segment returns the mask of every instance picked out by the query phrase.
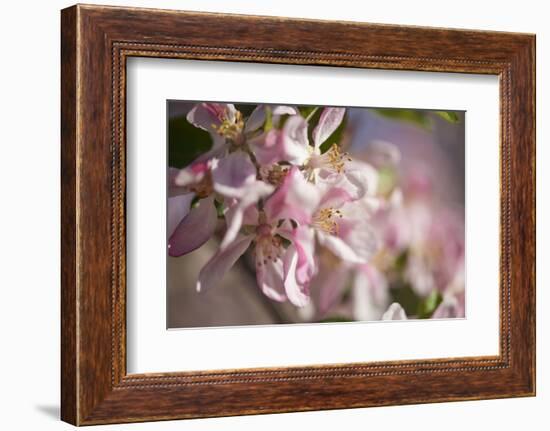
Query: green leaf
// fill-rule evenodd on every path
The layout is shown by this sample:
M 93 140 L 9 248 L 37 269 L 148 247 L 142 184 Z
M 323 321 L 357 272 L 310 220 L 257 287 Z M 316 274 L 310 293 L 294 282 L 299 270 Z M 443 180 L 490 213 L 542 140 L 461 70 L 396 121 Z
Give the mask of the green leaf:
M 170 119 L 168 123 L 168 163 L 170 167 L 181 168 L 188 165 L 199 156 L 210 149 L 212 145 L 212 140 L 209 133 L 190 124 L 184 116 Z
M 431 317 L 436 308 L 439 306 L 443 299 L 441 294 L 438 290 L 434 290 L 418 304 L 417 315 L 420 318 L 427 318 Z
M 377 192 L 383 196 L 388 196 L 395 187 L 397 183 L 397 174 L 394 168 L 390 167 L 381 167 L 378 172 L 378 188 Z
M 299 112 L 302 117 L 307 118 L 316 108 L 317 110 L 317 106 L 299 106 L 298 108 Z
M 196 208 L 198 206 L 201 199 L 201 198 L 195 195 L 192 200 L 191 203 L 190 208 Z
M 223 203 L 216 200 L 214 202 L 218 218 L 223 218 L 224 216 L 224 207 Z
M 401 272 L 405 269 L 408 259 L 408 250 L 405 250 L 399 254 L 395 260 L 394 265 L 395 269 L 397 272 Z
M 265 110 L 265 115 L 264 132 L 267 132 L 273 128 L 273 116 L 272 111 L 270 107 L 266 107 Z
M 245 118 L 249 117 L 254 110 L 258 105 L 254 104 L 235 104 L 235 108 L 242 113 L 243 117 Z
M 426 111 L 410 109 L 386 108 L 377 108 L 372 110 L 382 116 L 389 119 L 411 123 L 421 127 L 428 130 L 431 126 L 430 118 L 426 115 Z
M 391 298 L 392 302 L 396 302 L 400 304 L 403 308 L 408 316 L 416 315 L 418 309 L 420 305 L 421 299 L 415 292 L 409 284 L 402 281 L 398 281 L 392 285 L 390 291 Z
M 434 111 L 434 114 L 447 121 L 451 123 L 458 123 L 460 120 L 460 118 L 456 112 L 450 111 Z

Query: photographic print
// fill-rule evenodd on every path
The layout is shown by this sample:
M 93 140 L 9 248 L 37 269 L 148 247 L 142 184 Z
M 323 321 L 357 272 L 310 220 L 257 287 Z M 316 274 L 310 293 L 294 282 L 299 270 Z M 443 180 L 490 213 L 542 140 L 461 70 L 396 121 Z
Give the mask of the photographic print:
M 167 105 L 167 328 L 179 328 L 418 319 L 465 318 L 465 112 L 394 108 L 282 105 L 168 100 Z

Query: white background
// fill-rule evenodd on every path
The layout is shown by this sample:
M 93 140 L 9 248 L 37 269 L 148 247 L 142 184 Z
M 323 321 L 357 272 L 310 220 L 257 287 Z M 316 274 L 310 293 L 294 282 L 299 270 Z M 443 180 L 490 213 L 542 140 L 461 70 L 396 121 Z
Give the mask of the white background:
M 470 356 L 489 356 L 498 354 L 499 225 L 495 222 L 499 216 L 499 85 L 497 76 L 395 71 L 383 71 L 339 68 L 195 61 L 168 59 L 134 58 L 129 61 L 127 78 L 128 130 L 127 160 L 128 172 L 127 225 L 128 269 L 128 373 L 340 363 Z M 467 247 L 466 262 L 467 319 L 450 319 L 434 321 L 357 322 L 352 324 L 306 325 L 278 325 L 255 327 L 166 330 L 166 281 L 165 201 L 166 167 L 166 99 L 258 101 L 258 94 L 265 101 L 273 103 L 350 106 L 404 107 L 466 111 L 466 242 L 475 246 Z
M 2 155 L 0 159 L 1 201 L 0 245 L 2 254 L 0 314 L 2 333 L 0 397 L 2 407 L 0 427 L 11 430 L 27 429 L 58 430 L 71 428 L 57 420 L 59 392 L 59 47 L 59 9 L 71 3 L 63 1 L 5 2 L 0 17 L 2 64 L 0 70 L 0 127 Z M 290 414 L 99 427 L 95 429 L 200 430 L 315 429 L 319 430 L 356 429 L 462 430 L 484 428 L 503 430 L 546 429 L 549 423 L 550 375 L 547 364 L 550 357 L 550 321 L 543 311 L 550 307 L 550 298 L 544 287 L 550 283 L 550 273 L 543 263 L 550 260 L 550 231 L 547 224 L 539 223 L 537 239 L 538 263 L 537 279 L 538 397 L 532 398 Z M 321 3 L 292 0 L 256 1 L 221 0 L 173 1 L 134 0 L 103 3 L 197 10 L 435 26 L 533 32 L 537 33 L 538 192 L 537 219 L 542 220 L 550 218 L 550 171 L 541 169 L 550 163 L 550 151 L 546 145 L 550 128 L 543 119 L 550 117 L 549 76 L 550 31 L 544 1 L 526 0 L 519 2 L 465 0 L 460 2 L 424 1 L 361 2 L 354 0 Z

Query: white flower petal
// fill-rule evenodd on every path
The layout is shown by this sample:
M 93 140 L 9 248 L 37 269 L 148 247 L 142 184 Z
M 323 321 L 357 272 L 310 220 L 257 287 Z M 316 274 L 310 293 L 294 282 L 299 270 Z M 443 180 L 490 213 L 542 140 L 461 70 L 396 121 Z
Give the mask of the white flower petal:
M 313 132 L 313 139 L 315 148 L 319 148 L 323 142 L 327 140 L 338 127 L 341 123 L 344 117 L 345 113 L 345 108 L 325 108 L 321 114 L 319 121 Z
M 401 305 L 395 302 L 389 306 L 389 307 L 386 312 L 382 315 L 382 320 L 407 320 L 407 317 L 405 312 Z
M 253 111 L 246 122 L 245 129 L 244 128 L 245 133 L 249 133 L 253 132 L 257 130 L 264 125 L 266 118 L 265 105 L 258 105 Z
M 291 303 L 298 307 L 303 307 L 310 303 L 310 297 L 307 291 L 307 285 L 298 284 L 296 277 L 296 269 L 299 258 L 296 248 L 292 244 L 286 251 L 284 259 L 284 286 L 286 295 Z

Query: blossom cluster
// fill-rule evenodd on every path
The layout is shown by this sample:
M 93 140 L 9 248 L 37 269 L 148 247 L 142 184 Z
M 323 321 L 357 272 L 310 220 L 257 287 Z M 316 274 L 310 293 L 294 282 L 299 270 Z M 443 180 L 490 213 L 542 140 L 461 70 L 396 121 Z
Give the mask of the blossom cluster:
M 464 317 L 464 223 L 460 212 L 440 206 L 433 197 L 430 181 L 421 174 L 401 176 L 401 156 L 397 147 L 387 142 L 373 142 L 366 157 L 352 159 L 336 136 L 346 114 L 346 108 L 327 107 L 305 112 L 293 106 L 259 105 L 246 117 L 233 104 L 213 103 L 197 103 L 187 114 L 188 123 L 209 133 L 212 147 L 183 169 L 169 168 L 168 228 L 168 252 L 170 256 L 183 256 L 202 246 L 216 233 L 221 233 L 218 249 L 200 271 L 196 285 L 197 291 L 204 291 L 216 286 L 244 253 L 253 256 L 257 284 L 262 293 L 274 301 L 289 302 L 298 308 L 304 321 L 322 321 L 331 315 L 346 316 L 346 320 L 362 320 Z M 400 305 L 400 292 L 411 291 L 415 301 Z
M 376 238 L 377 249 L 369 261 L 364 264 L 350 265 L 325 253 L 320 254 L 320 269 L 309 287 L 314 296 L 315 314 L 307 316 L 307 320 L 322 320 L 330 314 L 342 317 L 346 320 L 366 321 L 371 320 L 402 320 L 410 318 L 456 318 L 465 316 L 465 255 L 463 207 L 443 204 L 434 191 L 433 179 L 420 169 L 404 174 L 403 163 L 398 148 L 387 142 L 375 141 L 369 143 L 369 150 L 364 156 L 375 169 L 378 175 L 375 210 L 369 217 L 370 226 Z M 399 303 L 402 297 L 405 308 Z
M 303 307 L 311 303 L 310 284 L 320 270 L 322 255 L 346 266 L 367 264 L 377 249 L 376 240 L 370 220 L 376 210 L 376 170 L 366 163 L 354 161 L 335 143 L 327 142 L 343 121 L 345 108 L 324 108 L 312 130 L 307 120 L 296 107 L 260 105 L 246 118 L 231 104 L 199 103 L 187 114 L 187 120 L 195 126 L 209 132 L 212 139 L 212 148 L 183 169 L 170 169 L 168 215 L 168 251 L 170 256 L 181 256 L 200 247 L 213 235 L 221 215 L 225 223 L 225 231 L 217 252 L 200 272 L 196 287 L 200 292 L 216 285 L 243 254 L 252 248 L 255 258 L 255 272 L 258 286 L 265 295 L 276 301 L 289 301 L 296 306 Z

